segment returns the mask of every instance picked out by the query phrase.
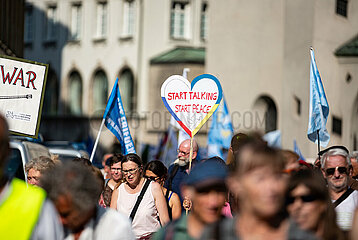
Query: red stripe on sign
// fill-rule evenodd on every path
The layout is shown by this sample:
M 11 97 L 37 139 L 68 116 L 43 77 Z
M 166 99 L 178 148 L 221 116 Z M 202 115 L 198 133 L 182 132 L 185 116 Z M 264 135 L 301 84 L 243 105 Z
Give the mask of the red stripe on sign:
M 185 131 L 191 138 L 192 136 L 192 132 L 184 125 L 182 121 L 178 121 L 179 124 Z

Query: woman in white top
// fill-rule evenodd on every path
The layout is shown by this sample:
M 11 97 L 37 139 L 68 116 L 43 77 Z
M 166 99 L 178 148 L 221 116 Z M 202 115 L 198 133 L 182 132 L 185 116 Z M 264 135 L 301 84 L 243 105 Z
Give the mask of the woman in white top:
M 152 233 L 157 231 L 162 226 L 166 225 L 169 221 L 168 211 L 164 195 L 159 184 L 151 181 L 145 193 L 132 222 L 132 229 L 137 238 L 147 239 Z M 125 182 L 116 189 L 113 193 L 110 207 L 115 209 L 129 217 L 133 208 L 144 185 L 145 181 L 150 181 L 143 177 L 143 167 L 142 162 L 139 156 L 135 154 L 127 154 L 122 161 L 122 171 Z

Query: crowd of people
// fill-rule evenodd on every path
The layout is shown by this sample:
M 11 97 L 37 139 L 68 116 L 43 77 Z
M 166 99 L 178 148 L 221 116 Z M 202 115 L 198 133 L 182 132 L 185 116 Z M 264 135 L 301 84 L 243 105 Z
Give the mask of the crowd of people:
M 358 173 L 357 152 L 350 153 L 345 146 L 332 146 L 320 152 L 314 165 L 303 161 L 294 151 L 271 148 L 258 134 L 235 134 L 232 140 L 227 161 L 217 157 L 201 160 L 196 160 L 199 147 L 194 139 L 192 160 L 190 160 L 190 140 L 185 140 L 179 145 L 177 158 L 168 168 L 160 161 L 154 160 L 144 164 L 139 155 L 131 153 L 124 156 L 120 153 L 106 154 L 103 159 L 103 167 L 102 171 L 92 165 L 88 159 L 79 158 L 63 162 L 53 158 L 43 157 L 33 159 L 25 165 L 27 183 L 15 178 L 10 180 L 6 174 L 9 151 L 9 135 L 6 120 L 0 115 L 0 239 L 61 239 L 72 240 L 103 239 L 225 239 L 293 239 L 297 240 L 324 239 L 358 239 Z

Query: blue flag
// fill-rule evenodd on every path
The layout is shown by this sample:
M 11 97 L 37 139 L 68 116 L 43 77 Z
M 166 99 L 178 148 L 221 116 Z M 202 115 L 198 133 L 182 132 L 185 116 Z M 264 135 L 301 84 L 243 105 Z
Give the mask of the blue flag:
M 276 130 L 269 132 L 265 134 L 262 138 L 267 142 L 268 146 L 275 148 L 281 149 L 282 148 L 281 139 L 281 131 L 279 130 Z
M 120 143 L 122 148 L 122 153 L 125 154 L 132 153 L 136 153 L 133 141 L 131 136 L 123 107 L 118 82 L 118 78 L 117 78 L 106 107 L 103 118 L 105 119 L 105 124 L 108 129 L 116 136 Z
M 327 119 L 329 112 L 329 107 L 324 90 L 318 69 L 315 60 L 314 52 L 312 47 L 310 51 L 311 56 L 310 73 L 310 92 L 309 115 L 308 129 L 307 134 L 309 139 L 313 142 L 318 143 L 318 138 L 319 136 L 320 144 L 324 147 L 326 147 L 330 139 L 330 135 L 328 133 L 326 126 Z M 320 133 L 317 136 L 317 130 Z
M 164 164 L 165 166 L 169 168 L 170 164 L 174 162 L 177 157 L 177 151 L 178 147 L 177 138 L 178 133 L 176 129 L 172 126 L 170 125 L 164 137 L 163 142 L 162 140 L 159 147 L 161 152 L 159 153 L 158 151 L 158 154 L 157 159 L 161 160 Z
M 230 149 L 231 139 L 233 135 L 233 128 L 230 115 L 224 97 L 218 108 L 212 116 L 212 123 L 209 130 L 208 135 L 208 157 L 218 156 L 224 159 L 223 149 Z
M 305 159 L 302 154 L 297 144 L 297 143 L 295 139 L 293 143 L 294 145 L 294 152 L 298 154 L 299 156 L 299 160 L 304 160 L 305 162 Z

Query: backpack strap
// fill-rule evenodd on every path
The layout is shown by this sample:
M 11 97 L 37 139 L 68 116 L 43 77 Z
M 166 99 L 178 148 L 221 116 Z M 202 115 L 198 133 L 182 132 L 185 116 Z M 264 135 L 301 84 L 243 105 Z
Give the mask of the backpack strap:
M 349 188 L 346 192 L 341 195 L 333 204 L 334 208 L 335 208 L 347 198 L 354 190 L 351 188 Z
M 134 218 L 139 206 L 141 201 L 142 201 L 144 195 L 151 181 L 147 179 L 146 182 L 145 182 L 143 187 L 132 210 L 130 215 L 130 219 L 132 222 Z
M 174 165 L 168 179 L 168 186 L 167 191 L 165 195 L 166 202 L 167 204 L 168 212 L 170 220 L 172 220 L 172 212 L 169 205 L 169 194 L 172 190 L 172 183 L 173 179 L 177 173 L 179 168 L 179 166 L 178 164 L 174 164 Z
M 104 186 L 106 187 L 107 186 L 110 179 L 105 179 L 105 183 Z

